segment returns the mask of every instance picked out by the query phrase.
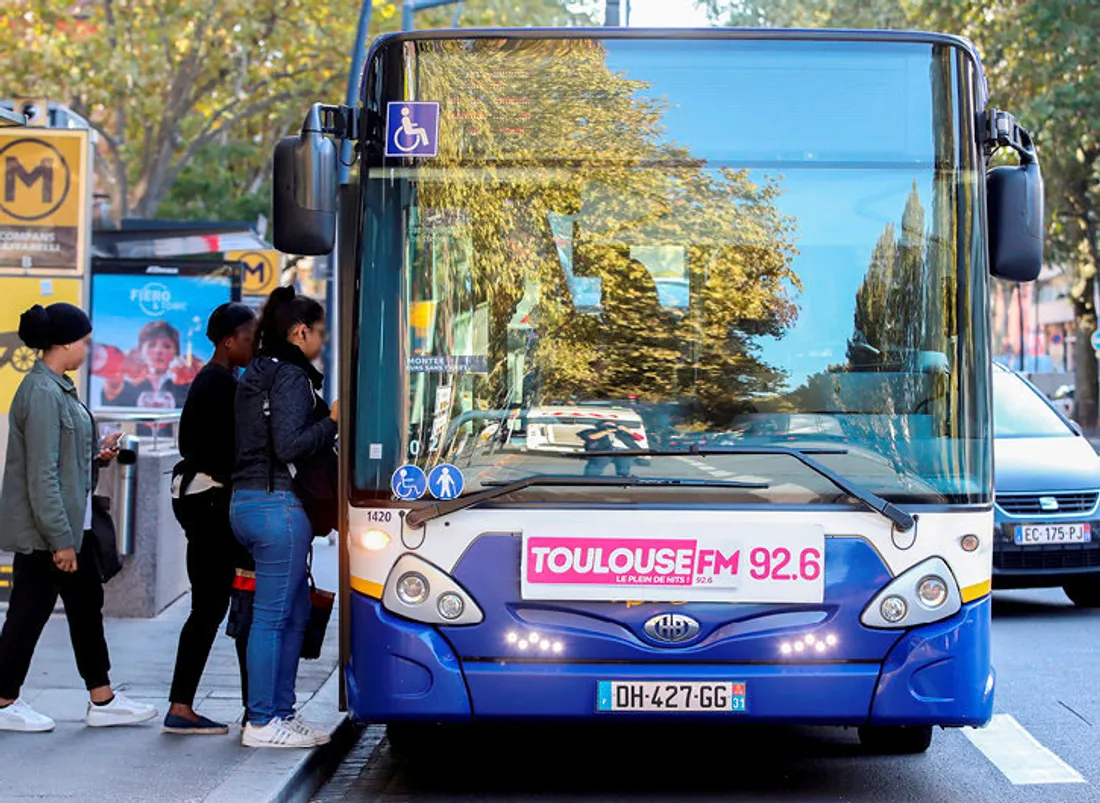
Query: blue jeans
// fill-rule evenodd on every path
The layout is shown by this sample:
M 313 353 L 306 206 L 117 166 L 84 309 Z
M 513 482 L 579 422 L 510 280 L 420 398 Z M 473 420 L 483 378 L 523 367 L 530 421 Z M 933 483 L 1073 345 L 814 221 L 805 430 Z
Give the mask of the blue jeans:
M 632 457 L 589 457 L 587 461 L 584 474 L 587 476 L 598 476 L 602 475 L 608 466 L 614 463 L 616 474 L 620 477 L 630 477 L 634 458 Z
M 255 562 L 256 587 L 247 653 L 249 722 L 261 727 L 275 718 L 288 718 L 294 714 L 296 676 L 304 634 L 310 610 L 307 562 L 312 536 L 310 523 L 299 500 L 293 493 L 240 490 L 233 493 L 230 516 L 235 535 L 251 554 Z

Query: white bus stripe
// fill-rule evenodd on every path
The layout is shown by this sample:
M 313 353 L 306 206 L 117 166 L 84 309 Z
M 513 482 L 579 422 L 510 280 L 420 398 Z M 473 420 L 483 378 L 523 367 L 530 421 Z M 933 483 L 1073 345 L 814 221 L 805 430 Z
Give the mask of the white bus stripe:
M 964 734 L 1001 772 L 1012 784 L 1019 785 L 1062 783 L 1082 783 L 1086 780 L 1075 770 L 1042 744 L 1009 714 L 996 714 L 988 726 L 982 729 L 964 729 Z

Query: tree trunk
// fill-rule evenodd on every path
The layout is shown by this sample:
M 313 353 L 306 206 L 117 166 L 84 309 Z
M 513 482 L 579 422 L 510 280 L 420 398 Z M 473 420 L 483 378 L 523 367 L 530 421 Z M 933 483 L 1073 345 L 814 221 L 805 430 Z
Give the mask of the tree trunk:
M 1083 291 L 1080 296 L 1073 299 L 1076 327 L 1075 370 L 1075 388 L 1076 420 L 1085 431 L 1094 432 L 1097 428 L 1098 394 L 1098 368 L 1097 357 L 1091 343 L 1092 334 L 1097 330 L 1097 317 L 1094 302 L 1095 279 L 1090 277 L 1083 282 Z

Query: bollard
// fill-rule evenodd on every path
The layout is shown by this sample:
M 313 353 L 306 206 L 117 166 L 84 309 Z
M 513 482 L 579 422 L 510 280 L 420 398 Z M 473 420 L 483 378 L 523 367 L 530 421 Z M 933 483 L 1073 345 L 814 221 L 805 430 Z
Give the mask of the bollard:
M 120 555 L 128 556 L 133 553 L 135 526 L 135 508 L 137 493 L 137 468 L 139 441 L 137 437 L 127 434 L 121 440 L 118 455 L 117 493 L 115 497 L 117 547 Z

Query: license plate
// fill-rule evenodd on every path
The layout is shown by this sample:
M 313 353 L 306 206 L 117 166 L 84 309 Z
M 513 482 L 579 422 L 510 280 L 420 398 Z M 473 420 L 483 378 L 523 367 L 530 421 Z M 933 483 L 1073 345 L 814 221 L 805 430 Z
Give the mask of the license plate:
M 597 712 L 656 712 L 669 713 L 690 712 L 747 713 L 747 688 L 745 682 L 713 682 L 599 681 L 597 689 Z
M 1088 523 L 1071 524 L 1019 525 L 1015 527 L 1015 544 L 1020 545 L 1028 545 L 1070 543 L 1085 543 L 1091 541 L 1091 529 Z

